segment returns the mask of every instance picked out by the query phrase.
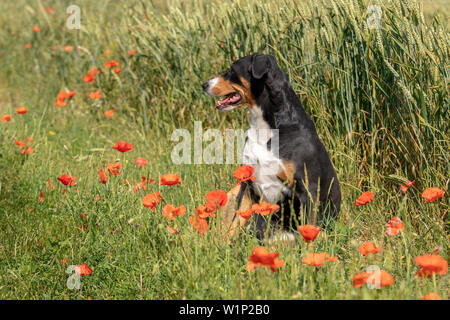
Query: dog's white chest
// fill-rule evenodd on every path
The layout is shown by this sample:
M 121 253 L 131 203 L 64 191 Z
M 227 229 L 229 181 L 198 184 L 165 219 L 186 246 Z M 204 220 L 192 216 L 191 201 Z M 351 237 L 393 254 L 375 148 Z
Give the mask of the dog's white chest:
M 264 196 L 265 200 L 271 203 L 276 203 L 283 195 L 290 191 L 283 184 L 277 175 L 284 167 L 280 158 L 272 150 L 278 150 L 272 143 L 278 143 L 278 139 L 272 139 L 276 133 L 270 129 L 270 127 L 263 118 L 261 108 L 257 106 L 251 108 L 251 115 L 250 128 L 247 132 L 247 140 L 244 147 L 243 154 L 243 163 L 253 166 L 255 170 L 256 185 L 259 187 Z M 267 147 L 267 143 L 271 139 L 271 151 Z

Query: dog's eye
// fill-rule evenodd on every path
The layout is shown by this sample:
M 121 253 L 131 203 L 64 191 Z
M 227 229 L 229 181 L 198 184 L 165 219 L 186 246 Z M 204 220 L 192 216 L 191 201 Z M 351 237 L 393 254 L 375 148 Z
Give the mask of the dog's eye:
M 238 74 L 235 72 L 231 72 L 230 79 L 231 81 L 236 83 L 240 83 L 240 80 Z
M 235 70 L 231 69 L 230 69 L 224 74 L 224 78 L 231 81 L 232 82 L 237 83 L 239 84 L 240 82 L 238 74 Z

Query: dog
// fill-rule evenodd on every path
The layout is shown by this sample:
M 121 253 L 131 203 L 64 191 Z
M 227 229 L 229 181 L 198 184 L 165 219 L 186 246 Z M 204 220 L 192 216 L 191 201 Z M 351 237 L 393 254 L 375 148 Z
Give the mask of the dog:
M 284 240 L 295 244 L 295 236 L 292 232 L 295 225 L 308 223 L 326 225 L 335 219 L 340 211 L 341 199 L 340 185 L 335 171 L 326 149 L 319 138 L 314 123 L 305 111 L 287 76 L 279 67 L 273 55 L 253 54 L 236 60 L 224 75 L 212 79 L 202 84 L 203 90 L 212 97 L 222 97 L 215 106 L 220 112 L 230 111 L 246 104 L 250 110 L 250 128 L 247 132 L 243 154 L 243 163 L 251 165 L 255 170 L 254 174 L 255 180 L 248 180 L 232 188 L 228 193 L 229 200 L 224 210 L 224 225 L 230 236 L 250 222 L 236 214 L 236 210 L 247 210 L 254 204 L 263 201 L 280 205 L 280 210 L 272 214 L 269 219 L 258 214 L 253 214 L 251 226 L 259 239 Z

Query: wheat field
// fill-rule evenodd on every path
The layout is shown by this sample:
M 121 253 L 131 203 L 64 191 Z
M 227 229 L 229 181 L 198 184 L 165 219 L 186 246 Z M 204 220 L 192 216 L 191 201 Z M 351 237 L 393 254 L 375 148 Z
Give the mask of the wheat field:
M 416 257 L 433 253 L 448 261 L 449 225 L 448 213 L 449 163 L 449 104 L 450 46 L 448 1 L 287 0 L 97 1 L 32 1 L 20 0 L 0 2 L 0 116 L 9 115 L 0 122 L 0 299 L 420 299 L 431 291 L 448 299 L 449 275 L 436 273 L 428 278 L 417 277 Z M 203 93 L 201 83 L 224 72 L 235 59 L 257 52 L 274 55 L 314 123 L 335 167 L 342 189 L 342 210 L 332 230 L 322 230 L 313 245 L 304 242 L 299 232 L 297 244 L 292 247 L 279 243 L 266 249 L 278 252 L 285 265 L 273 272 L 268 268 L 245 270 L 254 247 L 262 246 L 254 236 L 244 232 L 229 244 L 217 235 L 221 214 L 208 218 L 209 230 L 202 237 L 188 221 L 212 190 L 228 190 L 237 183 L 232 174 L 241 164 L 174 164 L 170 155 L 176 143 L 170 137 L 177 128 L 193 132 L 196 121 L 205 129 L 247 129 L 249 116 L 246 107 L 225 114 L 215 111 L 215 101 Z M 354 277 L 372 265 L 389 272 L 395 283 L 378 289 L 354 286 Z M 80 289 L 68 287 L 68 267 L 86 264 L 93 273 L 81 277 Z M 326 252 L 338 260 L 314 268 L 302 262 L 309 252 Z M 169 221 L 162 215 L 164 204 L 185 205 L 186 214 Z M 80 29 L 69 29 L 66 9 L 74 3 L 80 8 Z M 109 173 L 106 184 L 100 182 L 98 168 L 121 162 L 120 176 Z M 153 211 L 143 205 L 144 195 L 159 191 L 164 201 Z M 395 236 L 386 235 L 387 223 L 394 217 L 400 217 L 405 228 Z M 425 201 L 422 194 L 429 187 L 441 188 L 445 195 L 434 201 Z M 181 185 L 160 185 L 160 176 L 169 173 L 179 174 Z M 365 256 L 357 249 L 366 242 L 373 242 L 384 250 Z M 375 194 L 372 202 L 356 207 L 355 200 L 366 190 Z M 112 148 L 119 140 L 131 143 L 134 149 L 122 153 Z M 77 178 L 75 185 L 65 185 L 57 179 L 64 173 Z M 156 182 L 143 184 L 147 190 L 133 190 L 143 176 Z M 64 100 L 57 97 L 59 93 L 73 91 L 75 95 Z M 142 168 L 135 162 L 139 156 L 149 160 Z M 403 193 L 400 186 L 414 180 L 414 184 Z M 104 63 L 115 60 L 119 65 L 108 69 Z M 18 114 L 16 108 L 26 106 L 26 114 Z M 101 98 L 90 98 L 101 89 Z M 109 110 L 114 110 L 113 117 L 104 115 Z M 180 233 L 168 232 L 167 225 Z M 85 75 L 95 78 L 86 83 Z

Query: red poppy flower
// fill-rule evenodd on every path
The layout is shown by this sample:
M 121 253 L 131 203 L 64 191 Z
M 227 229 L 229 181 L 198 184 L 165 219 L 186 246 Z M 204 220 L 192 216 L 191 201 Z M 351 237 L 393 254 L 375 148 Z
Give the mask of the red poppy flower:
M 228 198 L 227 193 L 222 190 L 216 190 L 209 192 L 206 196 L 207 203 L 206 206 L 207 206 L 209 210 L 215 211 L 218 207 L 222 207 L 226 205 Z
M 105 68 L 110 68 L 117 67 L 119 66 L 119 62 L 115 61 L 116 60 L 112 60 L 104 63 Z
M 181 215 L 185 215 L 186 211 L 186 209 L 184 205 L 182 205 L 178 207 L 176 207 L 171 204 L 166 204 L 163 209 L 163 213 L 162 216 L 166 218 L 170 221 L 176 219 L 174 218 Z
M 46 7 L 45 10 L 53 17 L 55 17 L 54 8 L 52 7 Z
M 248 271 L 254 271 L 257 267 L 261 266 L 266 267 L 270 267 L 273 272 L 284 265 L 284 260 L 278 260 L 279 253 L 275 252 L 269 252 L 266 248 L 262 247 L 255 247 L 253 251 L 249 258 L 249 262 L 245 269 Z
M 22 141 L 16 139 L 14 142 L 14 144 L 20 146 L 18 147 L 23 148 L 25 145 L 26 147 L 26 142 Z
M 76 178 L 75 176 L 71 176 L 67 174 L 63 174 L 58 178 L 57 179 L 64 185 L 74 185 L 76 182 Z
M 205 219 L 211 216 L 211 217 L 215 217 L 214 210 L 210 209 L 210 208 L 207 204 L 203 204 L 205 205 L 202 205 L 197 208 L 196 209 L 196 214 L 199 218 L 204 219 Z
M 441 296 L 438 294 L 433 292 L 429 292 L 429 293 L 422 297 L 421 299 L 424 300 L 442 300 Z
M 101 99 L 102 97 L 102 92 L 103 91 L 100 90 L 90 93 L 89 97 L 94 100 L 97 99 Z
M 67 259 L 65 258 L 62 259 L 62 263 L 64 266 L 67 262 Z
M 56 99 L 54 103 L 55 107 L 61 107 L 66 106 L 66 101 L 63 99 L 64 100 Z
M 404 225 L 401 219 L 397 217 L 393 217 L 387 224 L 388 228 L 387 229 L 386 234 L 390 236 L 394 236 L 398 234 L 400 231 L 404 230 Z
M 67 52 L 69 52 L 73 50 L 74 49 L 73 46 L 67 45 L 65 47 L 64 45 L 64 50 Z
M 374 197 L 372 192 L 370 191 L 366 191 L 368 192 L 365 192 L 357 199 L 355 204 L 356 206 L 357 207 L 361 205 L 364 205 L 368 203 L 369 202 L 373 201 L 373 199 Z
M 433 202 L 435 201 L 443 196 L 445 192 L 441 189 L 436 187 L 430 187 L 432 188 L 428 188 L 422 193 L 422 197 L 426 199 L 429 202 Z
M 249 180 L 254 181 L 257 179 L 251 175 L 253 175 L 255 171 L 253 167 L 249 165 L 244 165 L 236 169 L 233 176 L 238 180 L 237 185 L 238 185 L 242 182 Z
M 369 276 L 365 279 L 365 283 L 373 285 L 379 287 L 383 287 L 392 285 L 394 283 L 394 279 L 387 271 L 383 270 L 381 270 L 377 271 L 369 272 Z
M 120 170 L 122 166 L 120 162 L 116 162 L 118 163 L 112 163 L 107 165 L 107 169 L 111 175 L 120 175 L 122 174 L 118 171 Z
M 353 287 L 357 288 L 362 286 L 366 284 L 374 285 L 378 287 L 383 287 L 392 285 L 394 283 L 394 279 L 389 273 L 384 270 L 377 270 L 379 271 L 365 272 L 358 274 L 356 274 L 353 278 Z
M 92 274 L 93 271 L 85 264 L 80 265 L 75 267 L 75 271 L 78 275 L 83 276 Z
M 44 202 L 44 191 L 40 191 L 40 195 L 39 195 L 38 199 L 40 202 Z
M 95 80 L 95 76 L 96 74 L 100 74 L 104 73 L 100 70 L 94 67 L 95 68 L 91 68 L 85 76 L 84 75 L 83 81 L 87 83 L 89 82 L 93 82 Z
M 76 93 L 75 91 L 69 90 L 67 93 L 67 99 L 72 99 L 73 97 Z
M 86 74 L 83 78 L 83 81 L 86 83 L 93 82 L 95 79 L 95 74 L 91 73 Z
M 27 113 L 28 109 L 27 111 L 27 107 L 20 107 L 16 109 L 16 113 L 19 114 L 23 114 Z
M 99 171 L 98 169 L 98 175 L 99 173 L 101 183 L 106 184 L 107 180 L 107 178 L 108 178 L 106 173 L 103 168 L 104 167 L 100 167 Z
M 160 185 L 164 185 L 171 186 L 178 184 L 181 185 L 181 180 L 178 174 L 165 174 L 160 177 Z
M 118 74 L 121 72 L 121 68 L 115 68 L 113 71 L 113 73 Z
M 101 74 L 105 73 L 101 70 L 95 67 L 92 68 L 87 72 L 95 75 L 97 74 Z
M 312 225 L 306 224 L 308 225 L 299 226 L 298 229 L 301 234 L 302 235 L 305 242 L 312 241 L 314 241 L 319 233 L 321 229 L 320 227 L 316 227 Z
M 134 49 L 130 50 L 128 50 L 126 51 L 129 56 L 132 57 L 136 52 L 136 50 Z
M 26 137 L 26 140 L 32 142 L 34 141 L 34 138 L 30 136 L 31 137 Z
M 154 211 L 156 207 L 160 202 L 162 197 L 160 192 L 155 192 L 154 193 L 146 195 L 143 199 L 143 203 L 144 207 L 150 207 L 152 211 Z
M 415 182 L 415 180 L 411 181 L 408 180 L 406 183 L 401 185 L 401 189 L 402 193 L 404 193 L 405 194 L 408 188 L 413 186 Z
M 113 146 L 113 150 L 114 149 L 118 151 L 123 153 L 131 150 L 134 149 L 133 144 L 132 146 L 129 142 L 125 142 L 119 141 Z
M 28 43 L 28 45 L 27 43 L 24 47 L 27 49 L 29 49 L 33 46 L 32 45 Z
M 302 263 L 310 266 L 314 266 L 318 267 L 323 265 L 325 261 L 333 262 L 337 262 L 337 257 L 332 257 L 327 253 L 309 253 L 306 257 L 302 258 Z
M 415 273 L 420 277 L 430 277 L 434 274 L 438 274 L 443 275 L 447 273 L 448 268 L 448 264 L 445 259 L 438 255 L 430 254 L 419 256 L 414 259 L 415 263 L 421 267 L 421 269 Z
M 138 182 L 134 184 L 134 192 L 136 192 L 140 190 L 147 190 L 148 188 L 148 186 L 143 183 L 145 182 Z
M 178 234 L 181 232 L 174 229 L 167 225 L 166 227 L 168 232 L 174 234 Z
M 137 163 L 138 167 L 143 167 L 147 164 L 148 160 L 145 158 L 137 158 L 136 161 L 136 165 Z
M 40 31 L 40 27 L 36 26 L 35 26 L 31 29 L 36 33 Z
M 208 229 L 208 224 L 206 220 L 197 216 L 190 216 L 188 220 L 191 225 L 197 230 L 197 232 L 203 236 L 204 236 L 206 230 L 207 233 Z
M 155 180 L 144 177 L 141 177 L 141 182 L 144 183 L 152 184 L 156 182 Z
M 380 245 L 380 247 L 378 247 L 372 242 L 366 242 L 358 248 L 358 250 L 362 255 L 366 256 L 370 253 L 375 254 L 383 251 L 383 249 Z
M 30 147 L 26 147 L 28 148 L 21 150 L 21 153 L 25 155 L 26 154 L 28 155 L 32 153 L 33 151 L 34 153 L 34 148 Z
M 104 112 L 104 114 L 106 117 L 110 117 L 114 116 L 114 110 L 112 109 L 109 110 Z
M 280 209 L 280 206 L 276 204 L 271 204 L 267 202 L 263 201 L 262 200 L 261 204 L 256 204 L 258 203 L 253 204 L 251 208 L 255 214 L 266 215 L 272 214 Z
M 59 100 L 65 100 L 67 96 L 67 92 L 64 90 L 62 90 L 58 93 L 57 98 Z
M 249 219 L 250 219 L 253 214 L 253 211 L 250 207 L 250 209 L 243 211 L 241 211 L 237 210 L 236 213 L 243 218 L 248 220 Z
M 9 122 L 11 120 L 11 116 L 8 114 L 4 114 L 6 115 L 1 116 L 1 121 L 4 122 Z
M 358 288 L 364 285 L 366 280 L 371 274 L 366 272 L 362 272 L 364 273 L 361 273 L 354 275 L 352 281 L 353 283 L 353 287 Z

